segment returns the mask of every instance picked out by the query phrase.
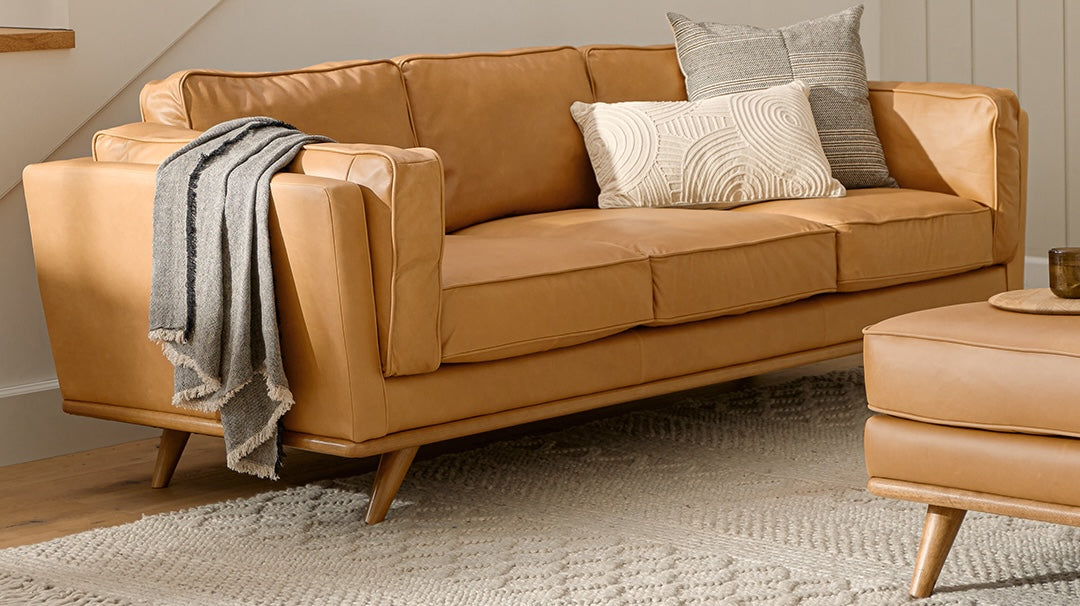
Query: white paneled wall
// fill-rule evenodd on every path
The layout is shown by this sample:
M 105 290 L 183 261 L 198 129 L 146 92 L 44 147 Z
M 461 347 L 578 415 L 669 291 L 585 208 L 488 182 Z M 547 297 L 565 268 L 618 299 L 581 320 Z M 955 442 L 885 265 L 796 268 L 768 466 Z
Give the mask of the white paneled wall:
M 928 50 L 927 5 L 926 0 L 892 1 L 886 0 L 881 7 L 881 46 L 880 71 L 881 79 L 892 80 L 925 81 L 927 77 L 927 54 Z
M 0 0 L 0 26 L 40 28 L 66 28 L 69 24 L 68 8 L 69 0 Z
M 934 0 L 926 3 L 925 13 L 926 25 L 926 54 L 927 60 L 926 79 L 933 81 L 958 82 L 970 82 L 972 71 L 972 37 L 971 0 Z
M 978 57 L 978 61 L 973 61 L 972 68 L 973 81 L 983 85 L 1018 90 L 1019 73 L 1018 56 L 1017 0 L 978 0 L 972 4 L 972 32 L 977 34 L 972 37 L 972 57 Z
M 1066 227 L 1069 241 L 1073 246 L 1080 246 L 1080 109 L 1076 106 L 1080 98 L 1080 4 L 1072 0 L 1065 0 L 1063 24 L 1064 22 L 1065 65 L 1064 84 L 1065 125 L 1062 130 L 1065 137 L 1064 162 L 1067 217 Z
M 1044 254 L 1049 247 L 1064 245 L 1067 241 L 1068 210 L 1066 206 L 1065 139 L 1065 114 L 1063 0 L 1019 0 L 1016 18 L 1018 29 L 1018 91 L 1022 104 L 1031 115 L 1029 170 L 1027 248 L 1030 255 Z M 1071 234 L 1074 241 L 1080 239 L 1079 232 Z
M 1068 0 L 885 0 L 881 6 L 881 75 L 882 79 L 953 81 L 1014 89 L 1030 116 L 1030 137 L 1027 242 L 1031 283 L 1043 282 L 1045 269 L 1039 264 L 1050 247 L 1066 245 L 1080 246 L 1080 176 L 1080 148 L 1080 108 L 1068 101 L 1080 98 L 1080 1 Z

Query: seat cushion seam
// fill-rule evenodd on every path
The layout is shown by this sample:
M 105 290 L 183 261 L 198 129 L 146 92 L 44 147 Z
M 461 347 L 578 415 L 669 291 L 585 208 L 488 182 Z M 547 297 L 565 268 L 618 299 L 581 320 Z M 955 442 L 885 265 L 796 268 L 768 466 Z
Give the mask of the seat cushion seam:
M 461 283 L 442 287 L 443 292 L 451 290 L 491 284 L 501 284 L 511 282 L 530 280 L 532 279 L 579 273 L 623 265 L 646 262 L 648 261 L 648 257 L 639 257 L 639 258 L 619 260 L 597 265 L 531 274 L 523 276 L 508 277 L 503 279 L 492 279 L 474 282 Z
M 1003 345 L 986 342 L 979 342 L 956 338 L 936 335 L 896 332 L 898 331 L 880 331 L 871 326 L 863 330 L 866 337 L 882 336 L 920 341 L 928 341 L 966 346 L 986 350 L 1056 356 L 1074 358 L 1080 358 L 1080 353 L 1074 353 L 1045 349 Z
M 640 320 L 634 320 L 606 326 L 571 332 L 562 332 L 555 334 L 504 343 L 498 345 L 481 348 L 467 350 L 451 354 L 443 357 L 443 362 L 451 361 L 452 358 L 506 349 L 515 346 L 555 340 L 561 338 L 581 336 L 597 333 L 601 333 L 613 330 L 625 330 L 646 322 L 652 318 L 644 318 Z

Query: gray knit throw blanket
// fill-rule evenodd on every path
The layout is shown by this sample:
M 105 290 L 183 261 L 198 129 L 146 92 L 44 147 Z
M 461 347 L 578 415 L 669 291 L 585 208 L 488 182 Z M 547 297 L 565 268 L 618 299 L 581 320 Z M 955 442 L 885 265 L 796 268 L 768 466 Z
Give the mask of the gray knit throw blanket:
M 166 357 L 174 366 L 174 406 L 221 413 L 229 469 L 277 480 L 281 459 L 279 421 L 293 403 L 281 360 L 269 245 L 268 214 L 271 175 L 289 163 L 306 143 L 331 141 L 324 137 L 307 135 L 279 121 L 263 117 L 237 119 L 216 125 L 166 159 L 157 171 L 154 207 L 153 265 L 149 315 L 149 338 L 161 344 Z

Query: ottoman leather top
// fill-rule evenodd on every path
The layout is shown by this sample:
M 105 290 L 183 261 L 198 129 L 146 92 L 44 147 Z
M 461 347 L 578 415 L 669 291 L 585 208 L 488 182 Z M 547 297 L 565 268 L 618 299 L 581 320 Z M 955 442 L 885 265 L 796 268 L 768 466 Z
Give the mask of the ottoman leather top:
M 934 424 L 1039 434 L 1080 437 L 1080 316 L 1056 316 L 1027 314 L 999 310 L 986 303 L 971 303 L 915 312 L 886 320 L 864 329 L 864 357 L 867 397 L 871 410 Z

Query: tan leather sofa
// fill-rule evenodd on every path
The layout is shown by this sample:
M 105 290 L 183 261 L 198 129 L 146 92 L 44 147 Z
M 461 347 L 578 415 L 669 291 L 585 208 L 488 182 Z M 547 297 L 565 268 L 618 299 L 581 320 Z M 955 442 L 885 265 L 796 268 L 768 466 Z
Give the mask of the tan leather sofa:
M 189 433 L 222 434 L 215 417 L 171 407 L 172 369 L 147 334 L 155 164 L 212 124 L 244 115 L 269 115 L 340 142 L 311 145 L 272 183 L 271 236 L 283 353 L 296 404 L 284 420 L 286 445 L 349 457 L 383 454 L 367 521 L 381 521 L 419 445 L 859 352 L 863 326 L 911 310 L 979 299 L 1021 285 L 1025 202 L 1026 116 L 1010 91 L 964 85 L 872 82 L 871 103 L 891 173 L 903 188 L 851 190 L 846 198 L 772 201 L 725 211 L 670 209 L 597 209 L 597 185 L 569 106 L 573 101 L 682 100 L 686 89 L 672 47 L 593 46 L 513 50 L 496 53 L 409 56 L 391 60 L 332 63 L 285 73 L 181 72 L 143 88 L 142 121 L 97 133 L 93 158 L 28 166 L 25 181 L 39 281 L 66 412 L 165 428 L 154 485 L 167 483 Z

